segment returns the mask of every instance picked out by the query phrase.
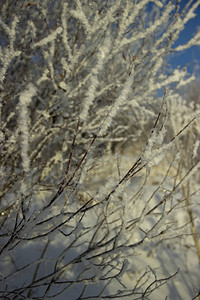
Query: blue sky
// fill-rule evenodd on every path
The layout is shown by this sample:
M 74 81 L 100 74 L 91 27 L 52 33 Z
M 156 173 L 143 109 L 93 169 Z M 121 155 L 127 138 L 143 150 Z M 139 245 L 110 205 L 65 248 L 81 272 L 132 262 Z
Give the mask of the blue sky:
M 187 50 L 177 53 L 170 57 L 169 62 L 172 66 L 174 68 L 179 66 L 182 67 L 186 65 L 187 63 L 187 68 L 188 72 L 193 73 L 194 73 L 198 76 L 199 76 L 200 68 L 200 46 L 193 46 L 188 50 Z M 196 17 L 190 20 L 186 25 L 184 30 L 180 35 L 178 39 L 174 45 L 175 46 L 187 43 L 194 35 L 198 28 L 199 28 L 200 31 L 200 4 L 199 6 L 194 13 L 196 13 Z M 184 7 L 188 0 L 187 0 L 182 0 L 181 2 Z M 192 2 L 195 3 L 196 0 Z

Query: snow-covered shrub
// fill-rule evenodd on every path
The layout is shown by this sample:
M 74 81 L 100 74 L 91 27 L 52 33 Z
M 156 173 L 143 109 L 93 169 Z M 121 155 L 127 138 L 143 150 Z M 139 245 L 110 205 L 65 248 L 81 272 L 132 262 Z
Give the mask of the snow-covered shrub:
M 190 2 L 180 9 L 178 1 L 153 0 L 127 1 L 119 0 L 102 1 L 78 0 L 36 1 L 32 2 L 7 0 L 0 3 L 0 60 L 1 66 L 0 75 L 1 102 L 0 106 L 1 138 L 0 247 L 0 298 L 5 299 L 147 299 L 161 299 L 158 295 L 178 297 L 179 293 L 193 297 L 198 294 L 198 273 L 195 267 L 195 259 L 200 259 L 197 229 L 199 225 L 196 210 L 199 191 L 199 103 L 187 102 L 180 91 L 195 79 L 184 69 L 176 69 L 171 72 L 167 70 L 167 59 L 169 55 L 200 43 L 199 31 L 186 45 L 173 46 L 187 22 L 194 16 L 200 1 Z M 188 274 L 184 274 L 188 260 Z M 167 289 L 161 290 L 164 283 Z

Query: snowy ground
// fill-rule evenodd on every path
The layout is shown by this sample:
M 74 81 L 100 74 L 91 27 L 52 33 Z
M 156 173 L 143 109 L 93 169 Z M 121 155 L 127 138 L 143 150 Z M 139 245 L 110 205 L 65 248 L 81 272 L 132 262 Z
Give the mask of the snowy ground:
M 48 285 L 41 286 L 45 280 L 39 280 L 59 268 L 65 267 L 57 279 L 61 284 L 55 286 L 47 293 L 48 297 L 58 300 L 67 299 L 100 299 L 95 296 L 105 287 L 102 298 L 109 296 L 123 287 L 127 291 L 132 289 L 142 277 L 135 294 L 125 299 L 150 299 L 154 300 L 167 299 L 177 300 L 186 299 L 192 299 L 199 293 L 200 271 L 196 251 L 192 237 L 188 235 L 190 225 L 183 229 L 176 232 L 175 228 L 184 225 L 188 219 L 186 207 L 183 202 L 177 209 L 173 210 L 169 217 L 163 220 L 156 228 L 149 239 L 144 240 L 142 244 L 134 248 L 122 248 L 119 257 L 116 253 L 116 260 L 126 261 L 126 268 L 120 281 L 113 279 L 107 287 L 108 280 L 101 280 L 107 273 L 112 274 L 112 270 L 102 269 L 101 264 L 103 255 L 93 259 L 86 253 L 94 231 L 86 229 L 95 227 L 99 213 L 102 208 L 90 210 L 80 219 L 77 215 L 61 229 L 65 231 L 66 237 L 59 231 L 54 231 L 50 234 L 39 239 L 21 241 L 19 248 L 16 242 L 3 253 L 0 263 L 1 277 L 0 288 L 1 296 L 3 290 L 7 292 L 13 290 L 18 294 L 17 299 L 25 299 L 19 295 L 22 287 L 28 287 L 35 279 L 36 282 L 31 292 L 27 292 L 27 299 L 39 299 Z M 148 176 L 148 182 L 143 189 L 141 194 L 135 202 L 131 203 L 131 195 L 138 191 L 145 177 L 145 172 L 130 181 L 123 194 L 126 202 L 124 214 L 126 225 L 131 220 L 141 215 L 146 199 L 151 199 L 148 205 L 149 209 L 159 203 L 163 197 L 164 187 L 155 193 L 163 173 L 163 164 L 161 169 L 155 168 L 152 177 Z M 117 176 L 122 176 L 131 165 L 132 153 L 121 157 L 123 161 L 118 161 L 119 170 L 116 163 L 110 170 L 109 162 L 117 157 L 105 157 L 103 172 L 100 176 L 100 171 L 93 171 L 93 182 L 96 186 L 91 189 L 91 193 L 100 186 L 106 187 L 108 169 L 113 172 L 109 179 L 113 183 Z M 155 221 L 163 214 L 163 204 L 154 213 L 142 219 L 131 232 L 122 231 L 119 236 L 118 245 L 125 243 L 130 245 L 139 242 L 144 235 L 141 229 L 146 232 L 155 225 Z M 39 231 L 41 233 L 47 231 L 55 226 L 72 211 L 78 208 L 76 203 L 72 201 L 68 208 L 61 208 L 67 196 L 63 193 L 52 209 L 48 211 L 48 217 L 59 216 L 46 223 Z M 21 236 L 33 237 L 39 233 L 33 219 Z M 35 208 L 39 209 L 49 196 L 41 193 L 41 197 L 36 193 L 32 200 Z M 111 213 L 107 220 L 116 220 L 121 213 L 114 209 L 112 203 L 107 210 Z M 151 288 L 152 292 L 148 297 L 142 297 L 141 292 Z M 166 227 L 165 221 L 169 225 L 177 224 L 167 233 L 163 232 Z M 165 282 L 160 280 L 177 274 L 158 288 L 155 287 Z M 85 282 L 87 283 L 84 294 L 79 298 Z M 115 254 L 113 254 L 111 263 L 115 264 Z M 71 263 L 79 257 L 79 262 L 75 264 Z M 96 239 L 100 240 L 103 228 Z M 81 201 L 87 201 L 87 193 Z M 168 210 L 171 204 L 167 203 L 165 209 Z M 180 193 L 176 193 L 173 197 L 178 198 Z M 93 252 L 93 255 L 98 254 L 98 249 Z M 124 170 L 120 168 L 120 164 L 124 165 Z M 11 298 L 4 299 L 14 299 L 14 292 Z M 63 294 L 58 294 L 63 288 Z M 41 213 L 40 220 L 44 217 Z M 75 230 L 77 222 L 79 224 Z

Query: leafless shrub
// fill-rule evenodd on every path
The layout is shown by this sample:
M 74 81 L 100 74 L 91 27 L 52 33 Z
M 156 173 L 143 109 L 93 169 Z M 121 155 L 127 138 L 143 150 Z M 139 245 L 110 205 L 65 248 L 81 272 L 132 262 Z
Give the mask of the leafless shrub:
M 199 42 L 199 32 L 187 45 L 173 46 L 184 25 L 193 15 L 198 3 L 190 1 L 182 11 L 178 2 L 166 1 L 79 1 L 41 1 L 29 2 L 8 0 L 0 3 L 1 18 L 0 23 L 0 32 L 2 39 L 0 43 L 1 139 L 0 260 L 1 271 L 0 294 L 1 299 L 126 299 L 156 299 L 156 293 L 165 284 L 178 277 L 184 267 L 178 262 L 168 269 L 163 261 L 158 269 L 152 257 L 157 252 L 158 262 L 163 251 L 177 246 L 186 247 L 200 259 L 195 208 L 198 193 L 199 149 L 199 103 L 187 104 L 179 92 L 180 88 L 189 84 L 195 79 L 184 70 L 175 70 L 172 74 L 166 75 L 166 56 L 175 51 L 181 51 Z M 197 290 L 193 279 L 193 290 L 185 289 L 188 296 L 193 297 Z M 163 91 L 162 99 L 156 95 L 158 91 Z M 186 279 L 192 278 L 192 273 Z

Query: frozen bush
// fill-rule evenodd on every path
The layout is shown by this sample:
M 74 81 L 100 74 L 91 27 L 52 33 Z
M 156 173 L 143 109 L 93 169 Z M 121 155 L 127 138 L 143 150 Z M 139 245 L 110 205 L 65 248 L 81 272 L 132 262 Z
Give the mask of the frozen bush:
M 190 86 L 195 78 L 184 69 L 167 70 L 168 56 L 200 43 L 198 31 L 186 45 L 173 46 L 185 25 L 193 17 L 200 2 L 189 1 L 185 6 L 180 8 L 179 1 L 153 0 L 132 1 L 128 0 L 95 1 L 67 0 L 28 2 L 7 0 L 0 3 L 0 65 L 0 79 L 1 101 L 0 107 L 1 141 L 0 242 L 0 298 L 5 299 L 148 299 L 159 299 L 158 294 L 163 291 L 165 297 L 181 293 L 191 298 L 198 294 L 198 272 L 193 266 L 195 259 L 200 262 L 200 254 L 197 231 L 199 216 L 196 211 L 199 188 L 199 103 L 192 101 L 188 103 L 181 93 L 181 89 Z M 187 246 L 187 258 L 191 264 L 188 275 L 182 275 L 186 269 L 184 253 Z M 169 263 L 168 254 L 174 259 L 178 253 L 179 259 Z M 188 282 L 178 290 L 176 282 Z

